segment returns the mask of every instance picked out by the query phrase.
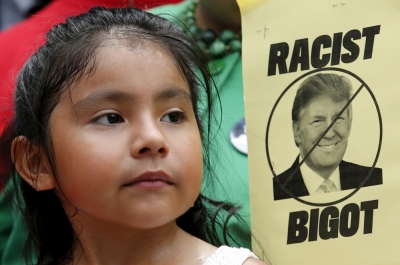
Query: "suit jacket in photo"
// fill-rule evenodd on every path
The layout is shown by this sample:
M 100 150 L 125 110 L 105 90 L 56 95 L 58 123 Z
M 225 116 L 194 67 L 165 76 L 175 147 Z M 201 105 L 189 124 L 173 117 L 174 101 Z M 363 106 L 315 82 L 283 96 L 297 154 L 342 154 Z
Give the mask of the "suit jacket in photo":
M 367 175 L 371 168 L 347 162 L 342 160 L 339 166 L 340 179 L 341 185 L 341 189 L 345 190 L 358 188 Z M 309 194 L 302 176 L 301 172 L 299 168 L 290 181 L 288 181 L 285 187 L 291 193 L 295 196 L 299 197 L 304 196 L 308 196 Z M 375 167 L 369 178 L 363 186 L 364 187 L 369 186 L 378 185 L 382 184 L 382 169 Z M 274 195 L 274 200 L 278 200 L 291 198 L 281 187 L 278 181 L 274 177 L 273 181 Z M 299 157 L 297 157 L 295 161 L 291 167 L 287 170 L 279 175 L 277 177 L 282 185 L 287 181 L 290 175 L 296 168 L 299 164 Z

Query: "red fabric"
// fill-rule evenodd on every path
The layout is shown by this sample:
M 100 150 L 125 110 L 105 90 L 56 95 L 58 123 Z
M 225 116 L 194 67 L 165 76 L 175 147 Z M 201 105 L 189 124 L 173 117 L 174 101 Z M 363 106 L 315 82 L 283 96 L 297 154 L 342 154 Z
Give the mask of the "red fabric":
M 94 6 L 119 7 L 132 5 L 139 8 L 146 9 L 168 3 L 176 3 L 182 0 L 87 0 L 76 1 L 66 0 L 54 0 L 44 8 L 29 18 L 8 29 L 0 34 L 0 135 L 11 118 L 12 112 L 12 103 L 15 80 L 19 70 L 32 53 L 45 42 L 45 33 L 48 32 L 53 25 L 63 22 L 67 17 L 87 11 Z
M 145 9 L 145 10 L 148 9 L 158 6 L 166 4 L 177 3 L 182 2 L 182 0 L 136 0 L 132 2 L 134 2 L 134 6 L 138 8 Z

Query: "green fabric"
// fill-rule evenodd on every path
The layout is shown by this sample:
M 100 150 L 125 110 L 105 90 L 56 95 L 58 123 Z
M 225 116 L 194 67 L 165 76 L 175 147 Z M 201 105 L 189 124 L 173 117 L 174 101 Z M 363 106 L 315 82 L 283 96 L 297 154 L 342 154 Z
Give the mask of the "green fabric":
M 3 191 L 0 200 L 0 218 L 1 222 L 0 231 L 0 262 L 3 258 L 3 254 L 6 247 L 8 238 L 12 231 L 13 226 L 12 203 L 11 204 L 13 195 L 11 189 L 8 184 Z
M 225 66 L 221 73 L 214 76 L 220 95 L 222 114 L 222 119 L 221 130 L 215 143 L 213 149 L 217 151 L 212 159 L 214 169 L 222 188 L 211 194 L 208 190 L 204 189 L 202 193 L 218 200 L 227 200 L 241 206 L 240 214 L 244 219 L 250 228 L 250 212 L 247 156 L 240 153 L 230 144 L 229 135 L 230 131 L 236 123 L 244 117 L 244 104 L 242 70 L 242 62 L 239 52 L 224 57 Z M 155 14 L 160 15 L 171 20 L 175 20 L 181 18 L 191 1 L 186 1 L 178 4 L 161 6 L 149 11 Z M 229 229 L 241 246 L 251 248 L 251 236 L 249 231 L 243 233 L 243 227 L 234 219 L 229 225 Z
M 21 265 L 25 264 L 22 257 L 23 249 L 26 239 L 26 233 L 22 223 L 21 216 L 17 214 L 14 205 L 15 200 L 14 196 L 14 191 L 13 182 L 10 180 L 1 194 L 0 199 L 0 218 L 1 222 L 0 231 L 0 265 Z

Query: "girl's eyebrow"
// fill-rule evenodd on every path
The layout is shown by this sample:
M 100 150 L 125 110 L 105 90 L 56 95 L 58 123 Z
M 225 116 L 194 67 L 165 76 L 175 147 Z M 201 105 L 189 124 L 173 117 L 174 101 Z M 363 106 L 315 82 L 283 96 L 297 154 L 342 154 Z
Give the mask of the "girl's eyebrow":
M 130 101 L 134 100 L 134 96 L 130 94 L 122 91 L 104 90 L 100 90 L 102 91 L 97 91 L 88 95 L 87 97 L 79 101 L 73 105 L 72 109 L 79 110 L 79 109 L 83 110 L 89 108 L 93 105 L 95 105 L 103 101 L 113 101 L 115 102 Z
M 135 97 L 131 94 L 123 91 L 105 90 L 101 90 L 90 94 L 85 98 L 79 101 L 73 105 L 72 109 L 77 110 L 82 110 L 87 109 L 94 105 L 96 105 L 104 101 L 121 102 L 125 102 L 129 101 L 130 102 L 135 101 Z M 188 92 L 183 89 L 174 87 L 161 91 L 155 95 L 154 101 L 156 102 L 170 99 L 175 97 L 181 99 L 191 106 L 192 103 L 191 98 Z
M 182 100 L 191 105 L 192 103 L 191 98 L 188 92 L 183 89 L 175 87 L 174 87 L 167 89 L 160 92 L 156 94 L 155 99 L 155 101 L 160 101 L 170 99 L 176 97 Z

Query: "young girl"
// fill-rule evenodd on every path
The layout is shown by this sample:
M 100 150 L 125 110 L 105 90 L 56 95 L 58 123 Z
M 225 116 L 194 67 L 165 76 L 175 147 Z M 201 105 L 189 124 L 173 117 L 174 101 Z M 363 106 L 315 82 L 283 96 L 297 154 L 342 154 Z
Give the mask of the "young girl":
M 210 173 L 207 161 L 207 147 L 210 143 L 210 129 L 212 88 L 205 60 L 192 41 L 166 20 L 134 8 L 118 9 L 93 8 L 90 12 L 74 17 L 55 27 L 47 35 L 47 43 L 29 59 L 19 74 L 15 96 L 15 116 L 7 134 L 11 135 L 10 158 L 13 162 L 14 178 L 18 201 L 28 228 L 28 240 L 26 244 L 26 262 L 31 261 L 32 248 L 37 250 L 38 264 L 206 264 L 265 264 L 247 249 L 221 246 L 230 237 L 225 225 L 236 209 L 232 205 L 211 200 L 200 194 L 203 174 Z M 200 117 L 208 125 L 204 129 Z M 227 212 L 224 216 L 218 210 Z

